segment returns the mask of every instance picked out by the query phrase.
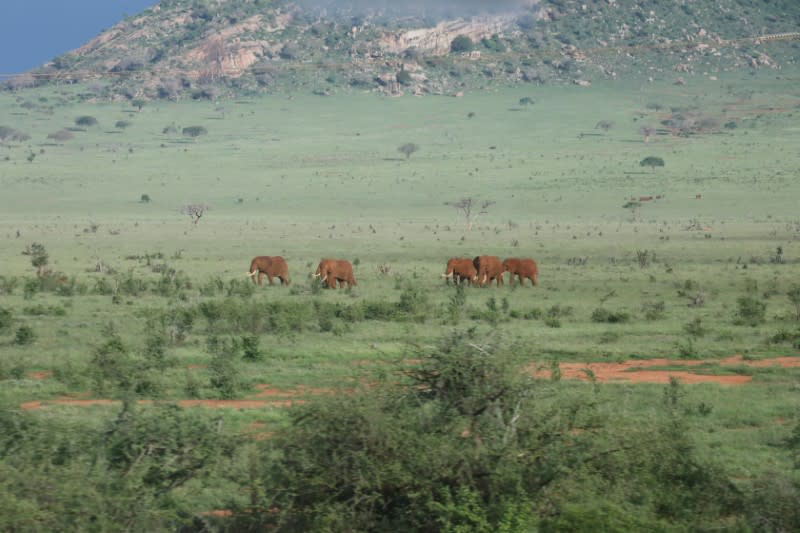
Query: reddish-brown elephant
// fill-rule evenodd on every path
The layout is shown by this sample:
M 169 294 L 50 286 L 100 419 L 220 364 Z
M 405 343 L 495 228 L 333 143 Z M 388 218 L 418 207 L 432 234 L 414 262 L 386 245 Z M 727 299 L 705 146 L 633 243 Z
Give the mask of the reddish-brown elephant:
M 358 285 L 354 277 L 351 263 L 347 260 L 327 259 L 322 259 L 319 264 L 314 276 L 320 278 L 328 288 L 336 288 L 337 280 L 339 284 L 339 288 L 342 288 L 346 282 L 349 287 Z
M 270 285 L 273 285 L 273 278 L 278 277 L 282 285 L 289 285 L 288 268 L 286 261 L 282 256 L 258 256 L 252 259 L 248 275 L 252 278 L 254 285 L 263 286 L 263 278 L 266 274 Z
M 538 268 L 536 263 L 533 259 L 523 258 L 506 258 L 502 264 L 504 272 L 510 272 L 510 278 L 509 282 L 512 286 L 516 275 L 519 279 L 520 286 L 524 286 L 524 280 L 529 279 L 532 285 L 536 286 L 538 282 Z
M 477 272 L 476 277 L 472 279 L 476 279 L 481 287 L 488 282 L 490 284 L 495 279 L 497 286 L 503 285 L 503 276 L 504 272 L 502 264 L 498 256 L 478 256 L 473 259 L 473 264 Z
M 477 271 L 471 258 L 452 258 L 447 261 L 446 273 L 442 275 L 446 280 L 448 284 L 451 277 L 457 285 L 458 284 L 465 280 L 471 285 L 474 279 L 477 275 Z

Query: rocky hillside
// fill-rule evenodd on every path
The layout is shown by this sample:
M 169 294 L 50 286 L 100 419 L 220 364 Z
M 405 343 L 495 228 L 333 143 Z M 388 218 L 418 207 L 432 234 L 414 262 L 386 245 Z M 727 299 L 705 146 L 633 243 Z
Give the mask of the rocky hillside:
M 312 91 L 323 96 L 341 90 L 372 90 L 395 94 L 449 94 L 507 83 L 589 83 L 593 80 L 621 76 L 674 77 L 738 68 L 779 68 L 800 56 L 800 41 L 790 39 L 758 40 L 757 36 L 795 31 L 800 25 L 800 2 L 793 0 L 537 0 L 490 2 L 462 0 L 434 9 L 412 0 L 398 7 L 393 3 L 322 0 L 163 0 L 151 8 L 112 27 L 78 49 L 54 59 L 41 68 L 6 82 L 11 90 L 42 83 L 88 82 L 90 96 L 105 98 L 213 98 L 225 93 L 237 94 L 265 91 Z

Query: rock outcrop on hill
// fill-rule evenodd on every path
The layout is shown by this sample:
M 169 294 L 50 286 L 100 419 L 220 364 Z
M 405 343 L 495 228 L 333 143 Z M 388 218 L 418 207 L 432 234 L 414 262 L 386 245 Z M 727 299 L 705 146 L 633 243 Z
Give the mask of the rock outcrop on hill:
M 658 5 L 640 0 L 529 0 L 491 4 L 462 1 L 432 15 L 420 4 L 406 14 L 389 4 L 361 8 L 322 0 L 301 0 L 302 4 L 281 0 L 163 0 L 157 5 L 112 27 L 74 51 L 53 59 L 40 68 L 6 81 L 6 87 L 14 90 L 46 83 L 88 82 L 93 98 L 212 98 L 225 93 L 304 90 L 325 96 L 341 90 L 373 90 L 396 94 L 453 93 L 508 83 L 577 83 L 588 87 L 592 80 L 629 75 L 676 80 L 679 72 L 685 83 L 687 75 L 709 75 L 732 68 L 777 68 L 796 60 L 799 45 L 788 32 L 800 26 L 800 2 L 766 2 L 758 9 L 751 9 L 736 0 L 704 0 Z M 480 11 L 483 5 L 503 6 L 491 13 Z

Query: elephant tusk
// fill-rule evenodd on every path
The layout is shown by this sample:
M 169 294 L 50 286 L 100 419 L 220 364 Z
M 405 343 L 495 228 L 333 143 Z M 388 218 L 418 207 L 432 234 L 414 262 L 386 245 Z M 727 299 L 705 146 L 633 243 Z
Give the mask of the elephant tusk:
M 251 277 L 255 276 L 258 272 L 258 270 L 254 270 L 253 272 L 248 272 L 246 275 L 250 277 Z

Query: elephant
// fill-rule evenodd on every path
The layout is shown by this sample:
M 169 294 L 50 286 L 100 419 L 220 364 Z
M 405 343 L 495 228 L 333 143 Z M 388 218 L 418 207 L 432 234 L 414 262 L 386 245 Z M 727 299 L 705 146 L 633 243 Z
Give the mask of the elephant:
M 447 261 L 446 273 L 441 275 L 447 280 L 447 284 L 452 277 L 457 285 L 466 280 L 470 286 L 477 275 L 477 271 L 473 263 L 472 259 L 466 258 L 452 258 Z
M 357 285 L 356 281 L 354 277 L 351 263 L 347 260 L 329 259 L 322 259 L 319 264 L 314 276 L 322 279 L 328 288 L 336 288 L 337 280 L 339 283 L 339 289 L 343 287 L 346 282 L 349 288 Z
M 502 264 L 504 272 L 510 272 L 510 284 L 513 285 L 515 276 L 519 277 L 520 286 L 524 286 L 524 280 L 528 278 L 533 286 L 537 285 L 538 270 L 536 262 L 532 259 L 524 258 L 506 258 Z
M 478 256 L 473 259 L 473 264 L 478 274 L 472 279 L 477 281 L 481 287 L 487 283 L 491 284 L 492 279 L 496 281 L 497 286 L 504 285 L 503 276 L 504 272 L 502 264 L 498 256 Z
M 286 261 L 282 256 L 257 256 L 252 259 L 248 275 L 252 278 L 254 285 L 263 286 L 263 278 L 266 274 L 270 285 L 273 285 L 273 278 L 276 277 L 280 279 L 281 285 L 289 285 L 288 268 Z

